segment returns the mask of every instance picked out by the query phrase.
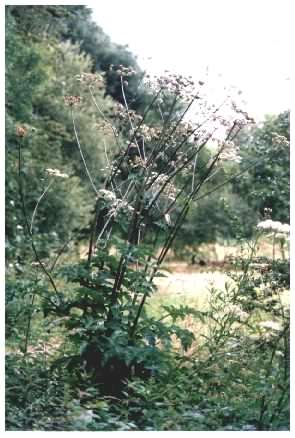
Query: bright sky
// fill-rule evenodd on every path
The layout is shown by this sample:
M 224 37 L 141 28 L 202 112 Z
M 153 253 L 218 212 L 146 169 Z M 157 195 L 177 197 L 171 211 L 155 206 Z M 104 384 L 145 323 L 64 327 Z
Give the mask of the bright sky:
M 197 79 L 203 78 L 207 68 L 210 76 L 217 87 L 224 85 L 234 85 L 243 91 L 243 96 L 248 104 L 248 109 L 257 119 L 261 119 L 267 113 L 277 113 L 289 108 L 291 104 L 290 94 L 291 56 L 292 58 L 291 38 L 292 0 L 118 0 L 101 0 L 89 5 L 94 11 L 93 17 L 114 42 L 121 44 L 128 44 L 129 48 L 138 58 L 139 65 L 143 68 L 158 74 L 167 69 L 176 73 L 191 75 Z

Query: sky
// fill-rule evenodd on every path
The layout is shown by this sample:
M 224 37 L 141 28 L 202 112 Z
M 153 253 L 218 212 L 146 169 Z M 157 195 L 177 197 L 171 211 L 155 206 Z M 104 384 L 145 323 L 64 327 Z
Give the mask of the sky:
M 93 10 L 93 17 L 114 42 L 128 45 L 130 50 L 137 56 L 139 65 L 151 73 L 160 74 L 166 69 L 176 73 L 191 75 L 197 80 L 204 78 L 206 71 L 215 90 L 223 85 L 236 87 L 243 92 L 243 97 L 247 104 L 247 108 L 256 119 L 263 119 L 265 114 L 275 114 L 291 107 L 291 88 L 290 84 L 291 66 L 291 38 L 292 0 L 135 0 L 100 0 L 89 5 Z

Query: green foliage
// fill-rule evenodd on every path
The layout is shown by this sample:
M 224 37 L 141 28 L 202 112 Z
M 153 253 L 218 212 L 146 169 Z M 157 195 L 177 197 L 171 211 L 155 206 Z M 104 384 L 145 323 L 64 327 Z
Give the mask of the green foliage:
M 35 240 L 43 243 L 43 248 L 56 250 L 63 245 L 57 239 L 68 239 L 73 230 L 87 226 L 89 219 L 89 207 L 92 197 L 87 176 L 79 154 L 73 130 L 73 123 L 68 110 L 63 101 L 63 96 L 71 93 L 78 83 L 74 78 L 75 75 L 90 71 L 91 65 L 90 58 L 80 53 L 78 46 L 72 46 L 68 43 L 58 43 L 53 40 L 48 40 L 26 43 L 10 13 L 8 13 L 7 26 L 7 85 L 6 94 L 7 115 L 6 156 L 6 214 L 7 256 L 13 259 L 25 255 L 25 246 L 20 229 L 24 224 L 19 195 L 18 158 L 18 145 L 20 140 L 16 135 L 16 125 L 26 122 L 28 131 L 26 137 L 22 139 L 22 176 L 24 181 L 25 201 L 28 214 L 30 219 L 38 201 L 50 183 L 50 187 L 40 205 L 34 219 L 34 230 Z M 84 105 L 81 112 L 76 115 L 76 124 L 82 146 L 86 145 L 85 156 L 90 163 L 90 170 L 95 176 L 95 182 L 99 186 L 103 178 L 99 171 L 105 164 L 104 142 L 94 122 L 100 118 L 94 105 L 91 107 Z M 61 169 L 71 177 L 66 180 L 57 179 L 52 185 L 52 178 L 46 177 L 45 168 Z M 97 91 L 95 96 L 102 109 L 107 110 L 111 105 L 110 99 L 102 99 L 102 91 Z M 108 148 L 112 149 L 114 141 L 105 135 L 104 141 L 108 141 Z M 83 98 L 90 90 L 80 89 Z M 35 65 L 30 64 L 33 58 Z
M 42 81 L 44 73 L 39 54 L 33 47 L 25 45 L 16 31 L 15 24 L 9 13 L 7 15 L 6 20 L 6 104 L 10 114 L 13 114 L 16 120 L 24 122 L 29 122 L 32 111 L 32 97 L 36 92 L 38 87 Z
M 235 184 L 235 190 L 247 200 L 248 204 L 263 215 L 264 209 L 268 208 L 272 209 L 272 216 L 273 220 L 289 223 L 289 203 L 290 157 L 290 139 L 289 114 L 287 111 L 279 115 L 267 118 L 262 126 L 253 128 L 247 133 L 245 132 L 238 141 L 240 145 L 242 160 L 241 164 L 256 160 L 257 164 L 239 179 Z
M 190 211 L 181 233 L 176 240 L 176 252 L 180 255 L 185 245 L 194 248 L 203 243 L 211 243 L 221 241 L 230 241 L 234 239 L 251 237 L 254 227 L 257 223 L 257 216 L 253 211 L 238 195 L 231 192 L 231 187 L 217 192 L 208 197 L 201 199 L 195 204 Z
M 170 308 L 164 308 L 173 318 L 172 324 L 166 324 L 156 319 L 149 317 L 143 312 L 139 324 L 134 332 L 134 322 L 138 308 L 134 305 L 136 297 L 150 296 L 154 289 L 154 285 L 148 281 L 145 274 L 132 268 L 127 268 L 122 287 L 117 296 L 117 304 L 113 304 L 113 274 L 116 270 L 122 256 L 127 250 L 119 244 L 117 255 L 112 257 L 106 249 L 100 251 L 97 257 L 93 257 L 90 265 L 86 262 L 82 262 L 75 266 L 72 265 L 59 270 L 59 275 L 72 284 L 71 291 L 59 304 L 53 306 L 48 302 L 44 301 L 43 308 L 45 315 L 52 314 L 58 316 L 67 333 L 67 340 L 72 346 L 70 356 L 56 362 L 56 366 L 64 365 L 75 374 L 79 382 L 84 381 L 83 374 L 87 372 L 87 379 L 91 378 L 103 393 L 119 396 L 123 388 L 122 384 L 124 379 L 136 376 L 147 377 L 152 374 L 162 375 L 169 371 L 169 357 L 173 336 L 178 337 L 185 351 L 190 347 L 194 339 L 193 334 L 188 330 L 183 329 L 174 324 L 177 318 L 182 318 L 190 312 L 189 308 L 174 309 Z M 143 260 L 147 251 L 134 246 L 134 251 L 129 252 L 132 261 L 133 256 L 139 264 Z M 117 240 L 109 242 L 113 249 L 115 243 L 121 242 Z
M 48 35 L 52 37 L 59 37 L 67 29 L 67 22 L 74 13 L 74 10 L 66 6 L 56 6 L 44 5 L 40 6 L 28 5 L 23 6 L 19 5 L 11 5 L 6 6 L 6 10 L 14 19 L 17 25 L 18 30 L 26 39 L 30 39 L 36 41 L 42 39 Z
M 287 263 L 280 261 L 273 265 L 271 261 L 268 270 L 260 272 L 259 280 L 262 290 L 255 300 L 248 295 L 252 288 L 251 280 L 257 267 L 257 261 L 250 254 L 250 259 L 244 259 L 243 273 L 236 275 L 236 285 L 227 285 L 225 291 L 211 289 L 210 305 L 207 311 L 202 313 L 205 332 L 199 328 L 204 341 L 199 344 L 195 353 L 185 361 L 177 359 L 167 379 L 152 379 L 145 384 L 138 380 L 130 383 L 131 394 L 128 413 L 130 419 L 138 425 L 139 430 L 216 430 L 248 431 L 261 430 L 287 430 L 289 426 L 289 323 L 288 306 L 281 301 L 282 290 L 277 289 L 277 274 L 278 266 Z M 264 294 L 265 286 L 271 284 L 275 289 L 276 304 L 269 306 L 269 296 Z M 243 308 L 245 295 L 254 305 L 245 312 Z M 179 312 L 172 308 L 172 315 L 183 315 L 181 307 Z M 281 288 L 286 285 L 282 279 Z M 196 315 L 199 320 L 198 311 Z
M 7 358 L 7 430 L 141 430 L 145 431 L 186 430 L 244 430 L 287 430 L 289 426 L 289 348 L 289 308 L 283 297 L 289 283 L 288 261 L 279 259 L 274 261 L 255 257 L 257 241 L 249 247 L 249 256 L 236 260 L 235 283 L 227 284 L 225 290 L 211 289 L 209 306 L 205 311 L 187 306 L 163 306 L 164 315 L 159 319 L 144 314 L 136 336 L 136 345 L 128 342 L 128 325 L 131 309 L 128 305 L 128 289 L 122 291 L 119 312 L 114 312 L 110 324 L 102 324 L 111 290 L 107 266 L 113 269 L 117 259 L 110 255 L 103 269 L 94 269 L 108 257 L 101 255 L 92 259 L 91 274 L 87 276 L 86 263 L 60 270 L 60 274 L 71 282 L 71 298 L 53 309 L 59 315 L 50 324 L 59 327 L 65 325 L 67 336 L 63 357 L 58 353 L 47 357 L 42 350 L 22 356 L 11 352 Z M 190 316 L 198 322 L 198 342 L 191 330 L 182 329 L 179 322 Z M 179 337 L 184 351 L 195 345 L 194 353 L 184 356 L 178 352 L 174 336 Z M 90 286 L 76 288 L 75 283 L 88 280 L 99 286 L 92 294 Z M 118 395 L 119 376 L 128 379 Z M 106 380 L 111 371 L 112 383 Z M 96 378 L 103 375 L 103 382 Z M 130 269 L 130 276 L 136 272 Z M 129 366 L 130 374 L 125 373 Z

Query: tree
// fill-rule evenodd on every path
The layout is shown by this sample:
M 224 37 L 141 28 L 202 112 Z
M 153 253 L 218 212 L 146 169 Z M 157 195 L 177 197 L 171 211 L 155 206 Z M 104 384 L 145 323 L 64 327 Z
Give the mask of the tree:
M 30 38 L 21 19 L 26 19 L 28 12 L 25 8 L 17 14 L 17 20 L 8 8 L 7 10 L 6 31 L 7 40 L 6 49 L 6 226 L 8 262 L 11 257 L 14 261 L 16 254 L 23 258 L 25 245 L 19 240 L 24 232 L 20 227 L 24 227 L 23 215 L 19 195 L 18 144 L 20 139 L 16 132 L 19 126 L 27 132 L 22 140 L 22 173 L 26 181 L 24 187 L 27 215 L 31 218 L 39 198 L 46 192 L 38 206 L 38 210 L 35 215 L 33 231 L 37 240 L 46 241 L 46 248 L 55 248 L 60 245 L 59 239 L 68 239 L 73 229 L 85 226 L 89 218 L 89 209 L 94 193 L 88 179 L 73 130 L 73 121 L 69 110 L 64 101 L 65 96 L 79 93 L 82 99 L 81 104 L 82 110 L 74 109 L 77 134 L 90 172 L 93 176 L 96 186 L 100 187 L 103 182 L 105 173 L 102 169 L 106 166 L 105 145 L 108 151 L 114 147 L 115 142 L 112 136 L 103 132 L 98 122 L 103 119 L 94 105 L 83 104 L 83 98 L 89 95 L 89 89 L 77 81 L 76 75 L 91 74 L 92 63 L 90 57 L 82 53 L 78 44 L 73 45 L 69 42 L 58 42 L 56 38 L 48 35 L 45 39 Z M 97 104 L 104 113 L 113 105 L 111 98 L 104 98 L 105 89 L 102 83 L 93 91 Z M 58 179 L 47 189 L 52 179 L 46 173 L 46 169 L 57 169 L 69 175 L 68 179 Z M 51 232 L 56 233 L 56 238 L 52 239 Z
M 253 128 L 238 138 L 237 142 L 240 148 L 242 158 L 241 165 L 246 164 L 251 161 L 257 164 L 238 180 L 234 183 L 235 191 L 247 200 L 248 204 L 263 215 L 265 207 L 272 210 L 272 219 L 288 223 L 290 219 L 289 210 L 290 144 L 289 112 L 287 111 L 277 116 L 268 116 L 262 126 Z

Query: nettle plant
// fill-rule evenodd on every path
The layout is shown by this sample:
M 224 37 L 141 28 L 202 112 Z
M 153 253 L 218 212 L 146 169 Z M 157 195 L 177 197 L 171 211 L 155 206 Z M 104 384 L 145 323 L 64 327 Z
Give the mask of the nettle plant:
M 98 187 L 95 178 L 90 174 L 79 138 L 75 115 L 81 102 L 80 96 L 66 96 L 65 101 L 70 110 L 77 144 L 84 167 L 94 193 L 94 209 L 92 223 L 90 227 L 87 256 L 75 264 L 59 267 L 54 263 L 57 280 L 53 278 L 54 270 L 49 271 L 35 251 L 36 260 L 51 283 L 55 293 L 44 297 L 44 313 L 58 315 L 60 323 L 67 329 L 67 335 L 72 344 L 74 353 L 62 358 L 59 363 L 66 364 L 80 380 L 85 375 L 91 375 L 105 393 L 120 394 L 123 381 L 134 375 L 144 377 L 168 371 L 168 356 L 172 343 L 172 337 L 177 335 L 185 350 L 190 346 L 194 338 L 192 333 L 175 325 L 176 318 L 183 318 L 191 309 L 170 309 L 172 323 L 168 324 L 149 317 L 145 310 L 145 304 L 156 288 L 153 282 L 156 276 L 162 275 L 159 270 L 193 202 L 212 193 L 212 188 L 206 191 L 206 184 L 222 167 L 224 160 L 238 160 L 238 152 L 233 140 L 242 127 L 254 121 L 245 112 L 239 109 L 231 96 L 227 95 L 220 105 L 209 105 L 203 81 L 199 81 L 196 91 L 192 79 L 170 74 L 151 80 L 143 79 L 139 85 L 150 91 L 150 101 L 142 116 L 129 108 L 125 93 L 129 78 L 137 74 L 133 69 L 110 66 L 121 84 L 123 104 L 116 104 L 112 114 L 104 114 L 98 104 L 96 96 L 104 81 L 102 76 L 94 74 L 83 74 L 77 77 L 80 86 L 89 90 L 89 99 L 97 108 L 99 115 L 98 129 L 101 136 L 112 133 L 117 149 L 112 156 L 105 142 L 106 174 L 103 188 Z M 188 117 L 193 108 L 197 108 L 198 123 L 188 122 Z M 65 289 L 64 278 L 71 286 L 61 293 L 60 288 Z

